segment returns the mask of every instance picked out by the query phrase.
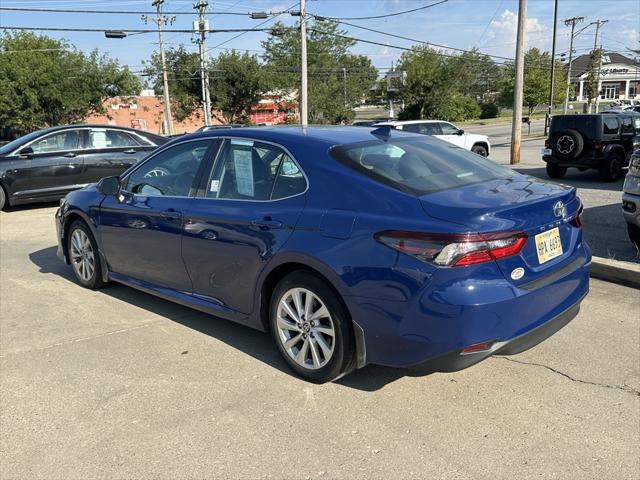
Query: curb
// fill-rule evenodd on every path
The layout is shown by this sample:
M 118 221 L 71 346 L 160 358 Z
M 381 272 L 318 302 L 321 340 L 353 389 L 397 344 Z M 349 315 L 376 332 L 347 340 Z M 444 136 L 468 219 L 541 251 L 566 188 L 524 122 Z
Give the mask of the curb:
M 590 276 L 602 280 L 637 289 L 640 289 L 640 264 L 625 262 L 593 256 L 590 268 Z

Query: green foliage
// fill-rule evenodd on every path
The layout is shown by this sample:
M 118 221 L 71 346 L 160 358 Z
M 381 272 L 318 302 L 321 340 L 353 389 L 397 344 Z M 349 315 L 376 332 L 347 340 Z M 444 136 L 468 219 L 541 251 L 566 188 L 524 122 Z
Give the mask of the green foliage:
M 470 94 L 475 88 L 479 94 L 483 80 L 479 76 L 488 66 L 479 66 L 475 61 L 476 57 L 475 53 L 454 58 L 447 57 L 426 46 L 420 46 L 402 54 L 399 69 L 406 73 L 405 81 L 400 90 L 398 97 L 405 101 L 405 109 L 398 118 L 405 119 L 415 119 L 434 118 L 455 121 L 477 118 L 481 112 L 476 100 Z M 473 65 L 477 70 L 466 75 L 463 71 Z
M 314 123 L 349 123 L 353 118 L 352 107 L 363 100 L 377 79 L 377 71 L 367 56 L 349 54 L 349 49 L 354 45 L 354 41 L 340 37 L 344 33 L 335 22 L 315 21 L 309 24 L 307 47 L 308 55 L 308 92 L 309 122 Z M 261 43 L 265 51 L 263 58 L 266 64 L 265 72 L 271 91 L 289 92 L 299 90 L 300 86 L 300 36 L 297 31 L 284 28 L 283 24 L 279 23 L 274 26 L 282 31 L 282 35 L 272 37 Z
M 64 40 L 56 40 L 43 35 L 39 36 L 29 32 L 21 31 L 13 33 L 7 33 L 0 37 L 0 126 L 13 128 L 21 133 L 49 126 L 82 121 L 90 113 L 104 113 L 103 101 L 110 97 L 137 94 L 141 88 L 140 80 L 127 69 L 105 55 L 101 57 L 96 50 L 87 55 L 76 50 Z
M 547 52 L 541 52 L 536 48 L 531 48 L 525 54 L 524 62 L 523 99 L 523 104 L 528 107 L 530 116 L 537 105 L 542 104 L 547 104 L 549 98 L 551 65 L 551 55 Z M 515 66 L 512 62 L 506 66 L 502 85 L 501 102 L 502 106 L 512 106 L 514 96 Z M 553 100 L 554 104 L 561 104 L 564 100 L 567 86 L 566 73 L 561 62 L 556 60 L 554 78 L 554 95 Z
M 171 112 L 174 119 L 180 122 L 190 116 L 201 104 L 201 97 L 200 62 L 198 53 L 188 52 L 181 46 L 177 48 L 165 50 L 165 59 L 171 103 Z M 152 87 L 157 95 L 162 95 L 164 91 L 163 84 L 162 65 L 159 53 L 154 52 L 149 61 L 143 62 L 145 66 L 144 74 L 152 81 Z
M 493 103 L 484 103 L 480 105 L 481 112 L 479 119 L 497 118 L 499 114 L 499 108 L 497 104 Z
M 584 84 L 584 92 L 588 99 L 588 104 L 591 104 L 598 96 L 598 73 L 600 66 L 600 62 L 602 54 L 602 50 L 600 49 L 591 51 L 587 77 Z
M 242 54 L 233 51 L 221 54 L 211 62 L 210 85 L 210 93 L 213 109 L 220 111 L 223 117 L 219 120 L 228 123 L 236 123 L 247 122 L 253 106 L 257 104 L 267 90 L 267 86 L 257 57 L 246 53 Z

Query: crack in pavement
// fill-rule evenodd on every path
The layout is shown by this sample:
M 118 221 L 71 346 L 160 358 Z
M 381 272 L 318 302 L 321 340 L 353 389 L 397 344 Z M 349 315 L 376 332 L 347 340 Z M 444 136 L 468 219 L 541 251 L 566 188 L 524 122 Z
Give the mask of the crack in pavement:
M 543 364 L 532 362 L 527 362 L 504 357 L 494 357 L 494 358 L 524 365 L 541 367 L 566 378 L 574 382 L 579 383 L 612 389 L 616 389 L 636 396 L 640 396 L 640 391 L 637 390 L 625 384 L 622 386 L 599 383 L 575 378 L 565 373 Z

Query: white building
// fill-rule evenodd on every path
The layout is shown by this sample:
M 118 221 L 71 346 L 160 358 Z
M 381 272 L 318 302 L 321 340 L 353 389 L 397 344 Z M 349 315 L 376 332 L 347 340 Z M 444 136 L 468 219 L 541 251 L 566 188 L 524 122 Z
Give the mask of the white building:
M 604 53 L 600 75 L 600 99 L 609 101 L 627 99 L 633 99 L 640 100 L 640 62 L 617 53 Z M 589 55 L 581 55 L 572 61 L 571 82 L 575 88 L 576 95 L 574 100 L 581 101 L 587 101 L 586 85 L 590 60 Z

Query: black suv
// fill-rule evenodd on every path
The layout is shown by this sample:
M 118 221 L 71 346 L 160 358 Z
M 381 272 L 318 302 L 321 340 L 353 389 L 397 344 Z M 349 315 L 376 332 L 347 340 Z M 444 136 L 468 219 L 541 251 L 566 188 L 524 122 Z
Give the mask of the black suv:
M 598 169 L 603 180 L 608 181 L 615 181 L 621 174 L 622 168 L 628 165 L 633 148 L 633 140 L 636 133 L 640 133 L 640 115 L 631 113 L 629 114 L 608 114 L 558 115 L 552 117 L 549 133 L 543 152 L 543 160 L 547 163 L 546 168 L 547 173 L 550 178 L 562 178 L 565 174 L 568 167 L 574 167 L 582 171 L 590 169 Z

